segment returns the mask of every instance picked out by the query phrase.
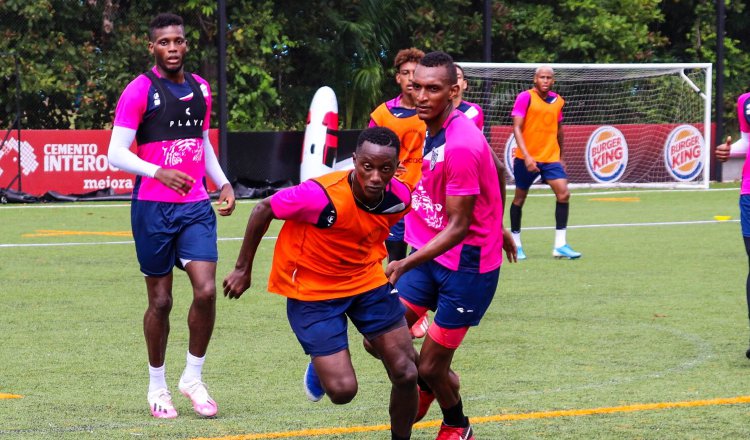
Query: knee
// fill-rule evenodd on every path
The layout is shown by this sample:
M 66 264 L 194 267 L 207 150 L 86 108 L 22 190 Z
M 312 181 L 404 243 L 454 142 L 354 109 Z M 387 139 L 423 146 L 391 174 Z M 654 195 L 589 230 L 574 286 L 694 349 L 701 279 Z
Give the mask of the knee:
M 562 203 L 568 203 L 570 198 L 570 191 L 566 188 L 558 193 L 557 195 L 556 193 L 557 202 Z
M 402 388 L 410 388 L 415 386 L 417 382 L 418 372 L 416 365 L 412 359 L 404 358 L 403 361 L 398 362 L 391 371 L 389 371 L 390 380 L 395 387 Z
M 215 303 L 216 299 L 216 290 L 215 283 L 204 283 L 200 285 L 194 286 L 194 303 L 198 306 L 210 306 Z
M 418 374 L 420 378 L 421 378 L 429 384 L 436 383 L 443 380 L 443 373 L 433 365 L 431 364 L 420 362 L 418 369 Z
M 325 391 L 332 403 L 339 405 L 347 404 L 353 400 L 357 393 L 358 389 L 358 385 L 356 379 L 353 377 L 340 377 L 342 378 L 337 378 L 331 383 L 325 383 Z
M 151 312 L 161 315 L 167 315 L 171 312 L 173 301 L 171 295 L 159 295 L 151 298 L 149 302 L 149 308 Z

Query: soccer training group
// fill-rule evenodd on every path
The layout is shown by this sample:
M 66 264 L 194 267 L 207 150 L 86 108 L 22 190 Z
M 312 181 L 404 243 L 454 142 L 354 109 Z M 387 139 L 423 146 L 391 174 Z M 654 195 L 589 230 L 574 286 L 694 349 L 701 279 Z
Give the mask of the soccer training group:
M 474 434 L 459 391 L 460 376 L 451 369 L 453 356 L 471 327 L 478 325 L 495 295 L 502 263 L 526 259 L 521 240 L 522 209 L 531 184 L 540 177 L 556 194 L 554 258 L 577 259 L 582 256 L 568 245 L 566 237 L 570 196 L 563 155 L 563 98 L 553 91 L 554 69 L 545 65 L 535 70 L 532 87 L 518 94 L 511 114 L 517 147 L 513 170 L 516 188 L 509 210 L 510 231 L 503 226 L 505 199 L 505 167 L 486 141 L 482 108 L 461 98 L 468 85 L 462 70 L 448 54 L 410 48 L 399 51 L 394 58 L 395 78 L 402 93 L 373 110 L 369 126 L 360 133 L 353 157 L 353 169 L 332 172 L 281 190 L 258 203 L 251 212 L 235 267 L 223 280 L 223 293 L 228 298 L 238 299 L 251 285 L 254 258 L 262 237 L 274 218 L 284 222 L 276 241 L 267 290 L 286 297 L 288 322 L 309 360 L 302 379 L 307 397 L 315 402 L 326 396 L 335 404 L 346 404 L 356 396 L 358 386 L 349 351 L 347 329 L 349 320 L 363 336 L 364 348 L 382 362 L 392 386 L 390 395 L 391 439 L 410 439 L 413 424 L 423 418 L 434 400 L 444 415 L 436 439 L 474 439 Z M 175 265 L 187 273 L 194 292 L 188 316 L 189 344 L 178 388 L 201 417 L 215 417 L 219 410 L 202 380 L 202 370 L 215 320 L 216 308 L 217 218 L 235 211 L 235 194 L 217 159 L 208 136 L 212 100 L 208 82 L 184 70 L 184 58 L 188 48 L 182 17 L 164 12 L 150 22 L 148 51 L 154 56 L 154 67 L 128 83 L 117 104 L 108 155 L 110 164 L 137 176 L 132 196 L 131 221 L 137 258 L 147 286 L 148 304 L 144 317 L 149 376 L 147 400 L 153 418 L 177 418 L 164 371 Z M 746 153 L 750 142 L 750 93 L 738 101 L 742 140 L 717 147 L 718 160 Z M 750 180 L 743 179 L 741 200 L 743 237 L 750 256 Z M 221 189 L 215 212 L 203 182 L 207 175 Z M 412 339 L 425 338 L 418 353 Z M 742 176 L 750 174 L 747 162 Z M 136 153 L 129 149 L 135 139 Z

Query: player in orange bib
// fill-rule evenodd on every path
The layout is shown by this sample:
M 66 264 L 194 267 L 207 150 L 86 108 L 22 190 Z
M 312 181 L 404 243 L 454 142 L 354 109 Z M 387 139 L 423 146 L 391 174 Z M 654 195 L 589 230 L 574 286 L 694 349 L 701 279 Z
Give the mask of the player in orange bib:
M 514 198 L 510 207 L 511 232 L 518 251 L 518 260 L 525 260 L 526 256 L 521 243 L 521 227 L 522 209 L 532 183 L 539 177 L 550 186 L 556 197 L 556 207 L 555 211 L 556 229 L 555 241 L 552 254 L 556 258 L 576 259 L 581 257 L 581 253 L 575 251 L 567 244 L 566 233 L 569 214 L 569 198 L 568 180 L 563 161 L 563 149 L 562 110 L 565 102 L 562 97 L 551 90 L 555 82 L 553 69 L 548 66 L 542 66 L 536 69 L 534 76 L 534 88 L 520 93 L 517 97 L 511 114 L 513 121 L 513 131 L 518 148 L 515 156 L 513 170 L 516 186 Z
M 382 263 L 386 255 L 384 242 L 391 227 L 410 210 L 412 187 L 394 178 L 398 165 L 399 140 L 393 131 L 382 127 L 371 127 L 361 132 L 353 158 L 354 171 L 337 171 L 283 190 L 260 202 L 254 209 L 249 219 L 243 243 L 234 269 L 224 280 L 224 295 L 238 299 L 250 285 L 254 256 L 263 235 L 273 219 L 285 220 L 276 243 L 268 290 L 287 297 L 287 315 L 291 326 L 305 352 L 312 358 L 304 377 L 305 392 L 310 400 L 316 401 L 327 395 L 334 404 L 346 404 L 354 398 L 358 387 L 348 348 L 347 325 L 348 319 L 363 334 L 384 364 L 392 385 L 390 405 L 392 439 L 410 439 L 412 423 L 418 409 L 416 357 L 404 315 L 405 309 L 386 277 Z

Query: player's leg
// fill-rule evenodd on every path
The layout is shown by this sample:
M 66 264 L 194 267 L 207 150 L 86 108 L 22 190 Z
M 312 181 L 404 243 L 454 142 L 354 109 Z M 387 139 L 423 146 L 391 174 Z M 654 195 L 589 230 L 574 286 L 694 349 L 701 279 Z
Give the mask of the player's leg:
M 354 300 L 350 297 L 338 299 L 318 301 L 303 301 L 291 298 L 287 298 L 287 316 L 291 327 L 306 354 L 311 357 L 311 362 L 307 366 L 303 380 L 305 392 L 309 400 L 318 401 L 327 395 L 334 404 L 345 404 L 351 401 L 357 393 L 358 387 L 356 376 L 352 365 L 348 348 L 347 322 L 346 311 Z
M 522 210 L 530 187 L 538 176 L 538 173 L 530 173 L 526 168 L 523 160 L 515 158 L 513 170 L 515 185 L 514 197 L 509 209 L 509 213 L 511 224 L 511 233 L 518 251 L 517 260 L 526 260 L 526 255 L 522 246 L 521 236 Z
M 176 253 L 180 260 L 178 266 L 184 268 L 190 280 L 193 292 L 193 298 L 188 314 L 189 342 L 185 368 L 180 378 L 179 386 L 180 392 L 191 400 L 193 408 L 197 414 L 206 417 L 214 417 L 218 410 L 217 404 L 210 396 L 202 379 L 202 370 L 215 321 L 216 311 L 216 263 L 218 256 L 216 245 L 216 218 L 209 201 L 179 205 L 174 214 L 181 224 L 181 230 L 177 240 Z
M 443 416 L 443 422 L 440 433 L 464 436 L 462 438 L 472 438 L 472 431 L 469 421 L 464 412 L 458 376 L 452 371 L 451 366 L 454 353 L 461 344 L 470 327 L 478 325 L 489 306 L 495 293 L 499 277 L 499 269 L 484 273 L 453 271 L 438 265 L 434 272 L 440 286 L 439 291 L 437 310 L 420 353 L 418 366 L 419 376 L 427 382 L 440 406 Z
M 542 164 L 540 166 L 542 176 L 553 191 L 556 197 L 555 218 L 556 225 L 555 238 L 553 249 L 553 256 L 557 258 L 575 259 L 581 257 L 581 253 L 573 250 L 567 243 L 567 239 L 566 235 L 569 215 L 569 208 L 570 192 L 568 186 L 567 175 L 561 163 L 555 162 L 556 163 Z
M 748 310 L 748 318 L 750 323 L 750 195 L 746 195 L 742 194 L 739 199 L 740 217 L 741 228 L 745 247 L 749 265 L 748 274 L 746 281 L 746 299 Z M 750 347 L 746 351 L 746 357 L 750 359 Z
M 409 438 L 416 413 L 418 404 L 416 354 L 412 344 L 412 338 L 404 317 L 405 309 L 398 296 L 393 292 L 390 283 L 357 296 L 347 313 L 352 322 L 371 344 L 373 349 L 382 361 L 392 385 L 391 389 L 389 410 L 391 418 L 392 437 L 398 439 Z
M 165 357 L 170 326 L 169 318 L 173 303 L 172 294 L 172 271 L 175 255 L 174 237 L 176 232 L 168 217 L 163 215 L 163 204 L 158 202 L 150 202 L 134 201 L 131 206 L 131 223 L 137 256 L 141 272 L 145 275 L 148 303 L 143 319 L 143 328 L 149 363 L 149 385 L 147 397 L 151 414 L 158 418 L 173 418 L 177 416 L 166 381 L 165 368 Z

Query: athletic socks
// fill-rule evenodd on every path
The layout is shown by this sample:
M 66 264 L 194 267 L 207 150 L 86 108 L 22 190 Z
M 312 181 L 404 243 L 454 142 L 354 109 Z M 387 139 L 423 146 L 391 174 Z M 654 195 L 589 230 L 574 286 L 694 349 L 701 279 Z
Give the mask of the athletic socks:
M 520 234 L 521 228 L 522 208 L 519 206 L 512 203 L 509 210 L 511 226 L 511 232 Z
M 405 437 L 399 436 L 393 433 L 391 439 L 394 440 L 410 440 L 410 437 Z
M 555 239 L 554 248 L 556 249 L 561 247 L 567 244 L 566 237 L 566 229 L 556 229 L 555 234 Z
M 558 230 L 567 228 L 569 213 L 569 203 L 556 202 L 555 212 L 556 228 Z
M 465 427 L 469 426 L 469 422 L 468 418 L 464 415 L 463 410 L 462 401 L 463 400 L 459 399 L 458 403 L 452 407 L 448 408 L 440 408 L 443 413 L 443 420 L 444 424 L 453 427 Z
M 150 393 L 163 388 L 166 389 L 168 388 L 166 383 L 165 374 L 165 365 L 158 367 L 154 367 L 149 364 L 149 385 L 148 392 Z
M 186 366 L 181 378 L 181 381 L 186 383 L 196 379 L 200 380 L 202 376 L 202 367 L 204 363 L 205 359 L 205 354 L 203 357 L 199 357 L 193 356 L 188 350 L 186 357 Z

